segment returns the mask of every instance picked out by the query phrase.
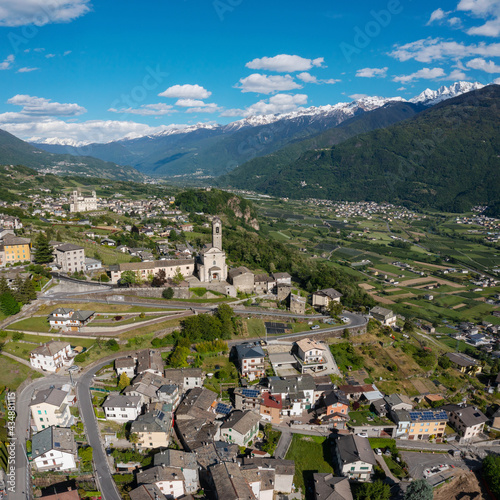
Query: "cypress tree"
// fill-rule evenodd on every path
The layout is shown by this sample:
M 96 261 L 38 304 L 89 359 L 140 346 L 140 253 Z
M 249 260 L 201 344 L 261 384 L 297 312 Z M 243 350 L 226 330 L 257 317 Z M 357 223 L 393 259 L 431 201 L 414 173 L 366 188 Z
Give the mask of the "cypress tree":
M 36 240 L 36 249 L 34 253 L 34 259 L 36 263 L 41 264 L 49 263 L 53 261 L 53 249 L 50 243 L 48 238 L 41 233 Z

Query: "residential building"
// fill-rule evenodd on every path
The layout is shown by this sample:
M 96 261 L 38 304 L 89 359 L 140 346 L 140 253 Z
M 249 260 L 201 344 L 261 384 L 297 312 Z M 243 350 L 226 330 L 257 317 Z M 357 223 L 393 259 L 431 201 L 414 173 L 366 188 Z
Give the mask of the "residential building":
M 49 427 L 33 435 L 32 440 L 32 460 L 36 470 L 40 472 L 49 471 L 68 471 L 76 468 L 76 461 L 77 447 L 71 429 L 65 428 Z
M 312 306 L 322 312 L 328 311 L 330 303 L 333 302 L 340 303 L 340 299 L 342 296 L 342 294 L 336 290 L 332 288 L 327 289 L 319 290 L 312 294 Z
M 483 432 L 485 423 L 489 420 L 477 407 L 472 406 L 450 405 L 446 405 L 440 409 L 442 409 L 448 412 L 450 425 L 457 431 L 463 441 L 468 441 L 479 436 Z
M 136 478 L 138 484 L 145 484 L 156 485 L 160 492 L 168 498 L 172 498 L 177 499 L 185 494 L 184 485 L 184 478 L 183 471 L 177 468 L 158 466 L 154 466 L 154 467 L 138 472 Z
M 393 311 L 387 309 L 380 306 L 374 306 L 370 311 L 370 315 L 375 319 L 383 324 L 383 325 L 391 327 L 395 325 L 397 318 Z
M 482 367 L 478 361 L 465 354 L 461 353 L 455 353 L 449 352 L 445 354 L 449 359 L 454 367 L 464 373 L 472 375 L 478 374 L 482 371 Z
M 133 379 L 132 384 L 125 388 L 124 394 L 130 396 L 140 396 L 142 404 L 147 404 L 159 401 L 160 399 L 158 394 L 159 388 L 168 383 L 168 381 L 164 378 L 147 371 L 138 375 Z
M 68 392 L 54 388 L 50 389 L 40 390 L 33 397 L 30 403 L 30 407 L 33 425 L 37 432 L 49 427 L 70 427 L 74 420 L 70 412 L 70 408 L 67 402 Z
M 281 421 L 281 416 L 283 407 L 281 395 L 273 395 L 266 391 L 261 399 L 260 410 L 260 415 L 263 420 L 269 421 L 274 424 L 279 424 Z
M 64 366 L 68 367 L 73 364 L 75 355 L 69 343 L 60 341 L 50 341 L 34 349 L 30 354 L 30 364 L 35 368 L 54 373 Z
M 160 402 L 169 404 L 172 410 L 175 410 L 180 402 L 181 398 L 181 392 L 178 385 L 172 384 L 164 384 L 158 389 L 157 394 L 158 401 Z
M 330 473 L 313 473 L 314 489 L 314 500 L 353 500 L 352 494 L 348 477 L 337 477 Z
M 338 435 L 334 436 L 335 444 L 334 456 L 337 462 L 339 471 L 341 475 L 346 477 L 350 480 L 365 481 L 369 481 L 373 473 L 373 469 L 376 464 L 376 459 L 373 451 L 367 438 L 351 434 L 349 435 Z
M 84 260 L 85 267 L 85 271 L 89 272 L 93 271 L 97 271 L 102 269 L 102 261 L 95 259 L 87 257 Z
M 265 388 L 264 392 L 268 392 L 275 396 L 280 395 L 282 399 L 282 416 L 298 416 L 302 415 L 303 411 L 310 409 L 314 403 L 314 398 L 316 385 L 312 376 L 308 374 L 303 375 L 280 377 L 267 377 L 267 391 Z
M 73 489 L 70 485 L 66 491 L 64 491 L 56 492 L 56 493 L 48 495 L 44 495 L 44 500 L 80 500 L 80 497 L 78 493 L 77 489 Z M 57 486 L 54 486 L 54 489 L 57 489 Z
M 197 387 L 202 387 L 204 379 L 202 370 L 199 368 L 182 368 L 178 369 L 164 369 L 164 378 L 174 384 L 178 385 L 184 392 L 190 389 Z
M 297 354 L 300 359 L 306 364 L 325 364 L 324 356 L 324 352 L 326 349 L 324 344 L 321 344 L 311 339 L 305 338 L 294 343 L 297 349 Z
M 282 284 L 291 286 L 292 284 L 291 280 L 291 276 L 289 273 L 285 272 L 276 272 L 272 274 L 272 275 L 276 283 L 276 285 L 278 285 Z
M 383 398 L 383 394 L 379 391 L 375 385 L 371 384 L 365 384 L 363 385 L 345 385 L 339 386 L 339 390 L 344 393 L 349 400 L 357 401 L 361 399 L 366 400 L 370 402 Z
M 54 248 L 54 255 L 56 264 L 61 268 L 62 272 L 70 274 L 81 271 L 85 271 L 85 251 L 83 247 L 69 243 L 65 243 Z
M 194 388 L 189 390 L 177 408 L 176 413 L 176 420 L 189 420 L 201 418 L 211 420 L 215 420 L 215 414 L 210 411 L 215 405 L 217 394 L 212 391 L 205 388 Z
M 115 360 L 115 369 L 119 378 L 123 372 L 128 376 L 131 381 L 135 374 L 136 359 L 132 357 L 122 357 L 124 358 L 119 358 Z
M 122 273 L 126 271 L 133 271 L 137 277 L 146 282 L 150 276 L 155 276 L 160 271 L 164 271 L 166 279 L 173 278 L 179 271 L 184 277 L 193 276 L 195 269 L 195 259 L 172 259 L 170 260 L 156 260 L 147 262 L 123 263 L 109 266 L 109 272 L 112 283 L 118 283 L 121 278 Z
M 251 410 L 258 413 L 260 412 L 261 400 L 261 391 L 256 385 L 250 388 L 236 387 L 233 392 L 235 404 L 235 409 L 240 410 Z
M 239 344 L 234 347 L 241 376 L 247 378 L 251 381 L 265 376 L 265 363 L 264 365 L 265 354 L 261 346 L 252 343 L 245 344 Z
M 442 410 L 414 410 L 410 411 L 402 410 L 396 410 L 390 413 L 394 421 L 398 426 L 396 430 L 396 437 L 401 439 L 418 440 L 422 440 L 429 439 L 432 435 L 437 441 L 441 441 L 445 433 L 446 424 L 448 420 L 448 416 L 446 412 Z
M 275 492 L 286 493 L 292 493 L 293 489 L 293 479 L 295 472 L 295 463 L 291 460 L 287 460 L 272 458 L 244 458 L 240 460 L 242 469 L 255 469 L 259 471 L 271 470 L 274 471 L 274 488 Z
M 121 423 L 133 421 L 137 419 L 141 411 L 142 405 L 140 396 L 127 396 L 114 394 L 110 394 L 103 403 L 102 407 L 105 413 L 106 419 Z
M 170 444 L 170 437 L 172 429 L 172 413 L 163 408 L 161 404 L 157 404 L 144 415 L 139 415 L 137 419 L 131 425 L 131 433 L 137 434 L 138 438 L 137 446 L 139 450 L 166 447 Z
M 184 477 L 184 487 L 187 494 L 198 492 L 200 486 L 199 479 L 199 468 L 195 454 L 179 450 L 170 449 L 166 449 L 154 455 L 154 466 L 163 466 L 180 469 L 183 473 Z
M 255 286 L 254 279 L 254 275 L 249 269 L 244 266 L 239 266 L 241 267 L 230 269 L 228 272 L 228 281 L 235 287 L 237 291 L 244 293 L 253 293 Z
M 220 426 L 221 440 L 226 442 L 238 444 L 240 446 L 248 446 L 252 443 L 258 432 L 260 416 L 250 410 L 244 411 L 237 410 L 232 412 L 226 421 Z
M 136 370 L 137 374 L 142 374 L 148 372 L 158 376 L 163 376 L 164 364 L 160 351 L 146 349 L 137 353 L 137 363 Z
M 158 487 L 154 484 L 143 484 L 131 490 L 128 494 L 131 500 L 163 500 L 165 497 Z
M 331 390 L 326 392 L 325 392 L 315 406 L 315 414 L 323 423 L 326 422 L 333 424 L 333 427 L 340 429 L 344 428 L 345 424 L 349 419 L 349 402 L 343 393 Z
M 95 318 L 95 311 L 77 310 L 62 308 L 56 308 L 47 318 L 51 328 L 73 331 L 79 331 L 79 329 L 87 324 Z
M 19 237 L 11 234 L 6 234 L 0 242 L 0 252 L 3 256 L 0 265 L 4 266 L 8 264 L 14 264 L 18 262 L 29 262 L 31 259 L 31 239 Z
M 214 491 L 216 500 L 256 500 L 254 493 L 243 475 L 238 463 L 230 462 L 223 462 L 210 467 L 211 478 L 214 485 Z

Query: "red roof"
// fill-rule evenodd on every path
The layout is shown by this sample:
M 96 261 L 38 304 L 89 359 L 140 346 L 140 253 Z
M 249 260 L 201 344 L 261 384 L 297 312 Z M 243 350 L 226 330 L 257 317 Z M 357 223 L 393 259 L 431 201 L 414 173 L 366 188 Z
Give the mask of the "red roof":
M 271 394 L 267 392 L 262 395 L 264 396 L 263 397 L 262 404 L 267 407 L 274 408 L 282 409 L 282 399 L 281 395 L 271 395 Z

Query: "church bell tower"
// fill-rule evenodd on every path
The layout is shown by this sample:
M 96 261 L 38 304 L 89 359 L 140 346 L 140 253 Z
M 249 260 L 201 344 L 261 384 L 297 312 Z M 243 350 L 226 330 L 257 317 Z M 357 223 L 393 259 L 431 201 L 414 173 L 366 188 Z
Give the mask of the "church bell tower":
M 222 250 L 222 224 L 221 220 L 217 217 L 214 217 L 213 221 L 212 222 L 212 246 L 220 250 Z

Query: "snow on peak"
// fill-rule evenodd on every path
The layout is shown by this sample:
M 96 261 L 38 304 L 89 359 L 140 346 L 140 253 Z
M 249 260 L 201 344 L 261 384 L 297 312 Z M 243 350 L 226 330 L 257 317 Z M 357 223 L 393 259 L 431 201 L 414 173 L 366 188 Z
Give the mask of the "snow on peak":
M 413 103 L 421 103 L 426 105 L 437 104 L 437 103 L 450 98 L 455 97 L 464 93 L 483 88 L 483 84 L 476 82 L 470 82 L 461 81 L 453 83 L 449 86 L 442 86 L 436 90 L 432 90 L 428 88 L 418 95 L 409 100 Z

